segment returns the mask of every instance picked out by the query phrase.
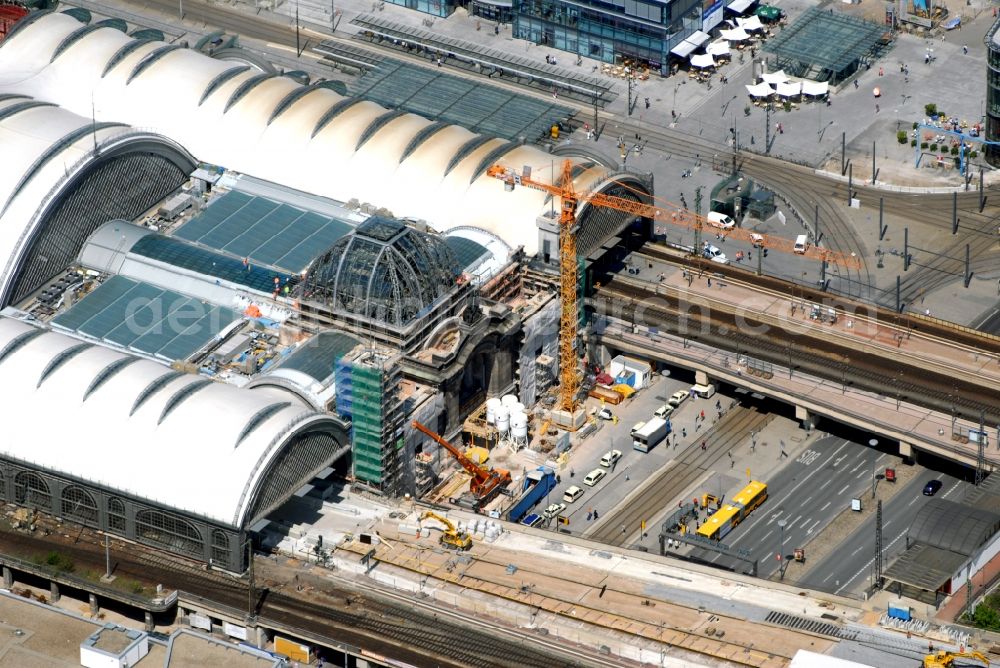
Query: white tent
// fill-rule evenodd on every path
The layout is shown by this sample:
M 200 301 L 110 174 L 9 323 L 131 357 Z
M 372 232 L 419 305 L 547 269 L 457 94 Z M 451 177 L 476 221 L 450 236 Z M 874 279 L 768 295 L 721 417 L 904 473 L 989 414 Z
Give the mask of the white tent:
M 802 84 L 802 92 L 807 95 L 814 96 L 820 96 L 828 94 L 829 90 L 829 86 L 828 82 L 803 81 Z
M 753 15 L 749 17 L 745 18 L 736 17 L 736 22 L 743 30 L 751 32 L 763 30 L 764 27 L 758 16 Z
M 787 82 L 789 78 L 782 69 L 773 73 L 764 73 L 762 76 L 763 82 L 774 85 L 781 83 Z
M 691 65 L 698 68 L 716 67 L 716 64 L 712 56 L 708 54 L 698 54 L 691 56 L 690 61 Z
M 741 28 L 736 28 L 732 30 L 720 30 L 720 35 L 724 40 L 735 42 L 748 40 L 750 36 L 746 31 Z
M 761 98 L 768 97 L 774 93 L 774 89 L 766 83 L 759 83 L 754 85 L 746 85 L 745 87 L 749 95 Z
M 719 56 L 728 56 L 730 52 L 729 44 L 724 40 L 718 40 L 711 43 L 706 46 L 706 50 L 709 55 L 718 57 Z
M 782 82 L 777 85 L 777 92 L 780 97 L 792 97 L 800 95 L 802 91 L 802 86 L 800 82 Z

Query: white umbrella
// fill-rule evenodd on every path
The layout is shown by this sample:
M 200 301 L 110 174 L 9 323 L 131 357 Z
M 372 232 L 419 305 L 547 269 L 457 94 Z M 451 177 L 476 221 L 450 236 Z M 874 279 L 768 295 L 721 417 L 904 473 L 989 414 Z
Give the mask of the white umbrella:
M 706 46 L 706 50 L 709 55 L 716 56 L 724 56 L 730 54 L 729 44 L 724 40 L 718 40 L 711 43 Z
M 746 85 L 745 87 L 749 95 L 756 97 L 768 97 L 774 93 L 774 91 L 771 86 L 765 83 L 760 83 L 753 85 Z
M 827 94 L 829 85 L 828 82 L 803 81 L 802 84 L 802 92 L 807 95 L 814 96 L 821 96 Z
M 720 30 L 720 36 L 727 41 L 735 42 L 748 40 L 750 36 L 746 31 L 741 28 L 736 28 L 732 30 Z
M 752 32 L 755 31 L 763 30 L 764 27 L 758 16 L 753 15 L 747 18 L 736 18 L 736 22 L 743 30 Z
M 699 68 L 715 67 L 716 64 L 712 56 L 708 54 L 698 54 L 690 56 L 690 62 L 692 66 Z
M 766 83 L 775 85 L 781 83 L 787 82 L 789 78 L 782 69 L 773 73 L 766 73 L 762 75 L 762 80 Z
M 777 85 L 777 92 L 780 97 L 793 97 L 799 95 L 802 89 L 801 83 L 797 82 L 790 83 L 788 82 L 784 82 Z

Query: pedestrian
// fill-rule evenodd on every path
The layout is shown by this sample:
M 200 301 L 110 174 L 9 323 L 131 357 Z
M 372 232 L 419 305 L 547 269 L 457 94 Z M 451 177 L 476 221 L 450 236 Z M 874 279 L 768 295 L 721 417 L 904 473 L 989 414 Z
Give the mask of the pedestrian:
M 963 50 L 963 54 L 966 55 L 968 54 L 968 49 L 967 45 L 963 45 L 962 50 Z
M 650 100 L 647 96 L 644 100 L 645 104 L 645 108 L 648 109 L 650 108 Z
M 783 124 L 779 123 L 778 130 L 779 128 L 779 134 L 783 134 Z
M 705 415 L 704 410 L 702 410 L 699 415 L 700 415 L 700 419 L 703 420 L 705 419 Z
M 880 107 L 876 102 L 875 109 L 876 114 L 880 112 Z
M 755 138 L 752 134 L 751 136 L 751 140 L 750 141 L 751 145 L 755 145 Z
M 856 78 L 853 83 L 854 83 L 855 90 L 859 88 L 859 82 Z
M 495 35 L 499 35 L 499 26 L 495 26 L 494 29 L 494 31 Z
M 687 432 L 686 428 L 682 428 L 682 437 L 686 438 L 687 436 Z
M 570 476 L 572 479 L 575 475 L 575 469 L 571 468 L 570 475 Z
M 590 521 L 592 518 L 593 513 L 592 509 L 588 509 L 587 517 L 587 521 Z
M 598 511 L 595 507 L 593 515 L 595 522 L 598 518 Z
M 707 449 L 707 443 L 704 439 L 701 443 L 701 447 L 700 445 L 702 451 L 706 451 Z
M 696 422 L 695 429 L 696 432 L 700 431 L 701 425 L 701 423 L 700 422 Z
M 707 280 L 707 287 L 711 287 L 711 279 L 710 276 Z
M 621 531 L 622 535 L 625 535 L 626 533 L 626 528 L 624 524 L 622 524 L 621 527 Z
M 880 67 L 878 71 L 878 76 L 881 77 L 884 75 L 884 72 L 882 67 Z
M 717 410 L 721 410 L 721 401 L 719 400 L 718 399 L 715 405 Z

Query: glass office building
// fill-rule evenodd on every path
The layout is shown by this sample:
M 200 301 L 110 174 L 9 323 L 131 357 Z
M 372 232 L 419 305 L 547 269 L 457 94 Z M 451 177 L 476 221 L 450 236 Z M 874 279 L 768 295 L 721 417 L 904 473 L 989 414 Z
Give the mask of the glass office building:
M 989 30 L 984 40 L 988 48 L 987 75 L 987 88 L 985 106 L 985 138 L 987 142 L 1000 142 L 1000 29 L 1000 19 Z M 1000 166 L 1000 146 L 993 144 L 986 144 L 985 156 L 988 163 L 994 166 Z
M 671 49 L 702 26 L 703 0 L 682 0 L 646 2 L 642 0 L 514 0 L 514 37 L 610 63 L 633 61 L 646 64 L 664 74 L 668 74 L 668 57 Z

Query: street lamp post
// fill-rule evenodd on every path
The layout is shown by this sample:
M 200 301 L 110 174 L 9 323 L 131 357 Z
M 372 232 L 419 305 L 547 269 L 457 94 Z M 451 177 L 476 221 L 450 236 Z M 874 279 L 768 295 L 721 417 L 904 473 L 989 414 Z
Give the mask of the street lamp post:
M 780 532 L 780 542 L 779 563 L 780 579 L 783 579 L 785 570 L 784 566 L 785 562 L 784 537 L 784 531 L 787 521 L 783 519 L 778 521 L 778 524 Z
M 876 471 L 877 455 L 877 451 L 874 451 L 878 444 L 878 440 L 874 438 L 871 438 L 868 443 L 873 449 L 872 472 L 872 499 L 875 499 L 876 495 L 877 477 Z

